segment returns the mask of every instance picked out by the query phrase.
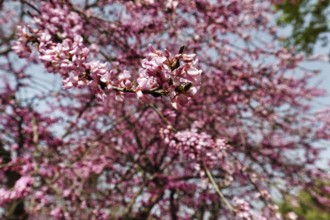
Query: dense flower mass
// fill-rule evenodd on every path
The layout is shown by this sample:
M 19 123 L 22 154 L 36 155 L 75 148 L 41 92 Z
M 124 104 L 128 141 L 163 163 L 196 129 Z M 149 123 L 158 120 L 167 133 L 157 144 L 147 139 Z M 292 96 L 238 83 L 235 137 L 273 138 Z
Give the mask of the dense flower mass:
M 27 176 L 23 177 L 22 177 L 18 180 L 16 182 L 13 188 L 13 189 L 10 190 L 0 189 L 0 204 L 2 205 L 17 199 L 23 198 L 30 193 L 31 193 L 31 188 L 33 181 L 34 180 L 30 177 Z
M 216 165 L 222 164 L 224 166 L 230 166 L 223 161 L 228 158 L 226 151 L 230 146 L 227 145 L 224 139 L 219 138 L 214 141 L 211 136 L 204 132 L 198 133 L 197 127 L 190 130 L 176 132 L 174 136 L 169 129 L 164 129 L 162 132 L 165 138 L 169 145 L 174 151 L 178 151 L 184 155 L 185 155 L 191 160 L 195 162 L 195 167 L 197 171 L 203 170 L 203 166 L 207 166 L 210 167 Z
M 271 6 L 275 1 L 235 0 L 198 0 L 194 1 L 178 0 L 157 1 L 153 0 L 39 1 L 0 1 L 0 219 L 222 219 L 238 219 L 276 220 L 287 218 L 280 215 L 273 197 L 295 195 L 299 188 L 307 190 L 324 209 L 329 208 L 329 187 L 322 180 L 329 180 L 329 173 L 316 166 L 330 136 L 329 107 L 315 113 L 311 101 L 323 95 L 324 91 L 312 86 L 310 81 L 319 71 L 303 68 L 304 57 L 291 48 L 281 47 L 279 34 L 271 19 L 274 15 Z
M 171 99 L 173 106 L 177 108 L 184 105 L 197 93 L 200 83 L 202 71 L 196 68 L 198 59 L 195 59 L 196 54 L 183 54 L 181 53 L 171 57 L 168 51 L 163 52 L 157 51 L 151 47 L 147 58 L 142 61 L 142 68 L 139 69 L 139 76 L 137 80 L 138 85 L 137 88 L 139 96 L 143 95 L 143 91 L 157 91 L 161 95 L 168 95 Z M 180 65 L 180 61 L 184 63 Z
M 66 7 L 57 6 L 53 9 L 52 4 L 42 3 L 41 5 L 43 13 L 34 16 L 35 24 L 37 29 L 29 28 L 31 32 L 27 31 L 29 27 L 19 27 L 17 35 L 18 39 L 12 49 L 21 57 L 28 57 L 32 51 L 28 44 L 36 46 L 41 61 L 49 72 L 62 74 L 64 88 L 70 88 L 75 87 L 82 88 L 87 86 L 94 90 L 103 100 L 105 97 L 105 89 L 117 91 L 117 99 L 123 101 L 123 93 L 128 92 L 137 93 L 137 97 L 141 99 L 144 94 L 151 94 L 154 96 L 168 96 L 176 109 L 187 104 L 196 93 L 200 84 L 202 70 L 197 69 L 197 61 L 194 54 L 183 54 L 183 47 L 179 54 L 172 57 L 166 49 L 164 52 L 156 51 L 150 44 L 148 56 L 141 61 L 142 68 L 136 70 L 138 77 L 135 81 L 132 78 L 130 71 L 126 70 L 118 74 L 117 80 L 112 80 L 113 71 L 109 68 L 107 63 L 101 63 L 98 61 L 91 61 L 92 52 L 92 48 L 87 47 L 82 36 L 82 21 L 76 12 L 72 12 Z M 168 2 L 169 5 L 176 4 Z M 45 26 L 48 21 L 49 25 Z

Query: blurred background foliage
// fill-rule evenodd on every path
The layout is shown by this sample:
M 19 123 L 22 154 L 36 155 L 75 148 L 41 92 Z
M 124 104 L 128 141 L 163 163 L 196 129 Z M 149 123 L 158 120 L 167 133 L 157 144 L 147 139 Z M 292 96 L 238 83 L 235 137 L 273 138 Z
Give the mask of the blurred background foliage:
M 330 182 L 326 182 L 322 181 L 317 181 L 316 187 L 312 191 L 305 189 L 301 189 L 298 194 L 296 198 L 289 196 L 282 201 L 279 205 L 279 211 L 283 215 L 285 219 L 308 220 L 330 220 L 330 194 L 328 193 L 330 189 Z M 290 218 L 290 212 L 291 214 L 295 213 L 296 218 Z M 322 202 L 320 201 L 320 197 L 324 201 Z
M 329 46 L 330 21 L 330 0 L 283 0 L 281 1 L 276 1 L 275 7 L 279 15 L 277 22 L 282 27 L 290 27 L 290 35 L 283 40 L 284 44 L 288 47 L 293 46 L 299 51 L 307 54 L 311 54 L 314 52 L 315 44 L 320 41 L 322 47 L 325 47 Z M 330 56 L 330 47 L 328 50 Z

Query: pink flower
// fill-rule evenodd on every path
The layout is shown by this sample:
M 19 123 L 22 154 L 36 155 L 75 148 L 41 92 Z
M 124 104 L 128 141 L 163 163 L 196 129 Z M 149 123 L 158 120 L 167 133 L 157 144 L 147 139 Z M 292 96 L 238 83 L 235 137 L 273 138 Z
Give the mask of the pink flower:
M 31 50 L 28 44 L 32 38 L 32 34 L 30 33 L 29 32 L 27 27 L 25 26 L 17 26 L 17 34 L 16 34 L 18 39 L 12 47 L 13 51 L 17 53 L 20 58 L 26 58 L 30 56 L 31 52 Z
M 163 52 L 155 50 L 152 46 L 149 46 L 149 53 L 146 59 L 142 60 L 142 67 L 139 71 L 139 77 L 137 80 L 139 90 L 149 90 L 162 89 L 164 94 L 169 94 L 172 104 L 174 108 L 179 108 L 182 106 L 187 105 L 192 98 L 196 95 L 199 88 L 200 78 L 202 71 L 196 68 L 198 62 L 195 54 L 178 54 L 172 57 L 167 50 Z M 182 64 L 179 64 L 181 60 Z
M 23 192 L 27 190 L 31 185 L 33 182 L 33 178 L 32 178 L 28 176 L 24 176 L 22 177 L 18 180 L 16 182 L 14 188 L 16 190 L 19 192 Z

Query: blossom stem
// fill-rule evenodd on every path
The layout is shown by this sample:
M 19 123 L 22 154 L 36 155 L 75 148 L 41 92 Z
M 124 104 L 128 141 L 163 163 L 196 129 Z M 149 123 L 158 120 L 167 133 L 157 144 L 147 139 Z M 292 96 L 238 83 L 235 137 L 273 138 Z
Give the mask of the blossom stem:
M 221 199 L 229 209 L 230 211 L 235 212 L 235 209 L 228 201 L 224 196 L 216 183 L 211 173 L 208 168 L 207 168 L 205 164 L 203 164 L 203 167 L 212 185 Z

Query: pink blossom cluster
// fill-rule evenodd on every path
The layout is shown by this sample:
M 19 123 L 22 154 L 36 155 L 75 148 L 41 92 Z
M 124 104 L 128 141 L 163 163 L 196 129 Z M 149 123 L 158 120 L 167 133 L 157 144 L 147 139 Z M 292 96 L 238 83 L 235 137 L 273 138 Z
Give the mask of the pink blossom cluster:
M 197 92 L 200 84 L 202 71 L 196 68 L 198 60 L 195 58 L 196 54 L 184 54 L 180 53 L 173 56 L 166 50 L 164 52 L 155 50 L 152 46 L 149 46 L 149 53 L 146 59 L 142 60 L 142 68 L 139 69 L 139 76 L 137 80 L 138 86 L 137 88 L 138 92 L 138 96 L 142 96 L 144 91 L 148 90 L 151 91 L 158 91 L 162 94 L 168 94 L 174 108 L 178 108 L 181 106 L 186 105 Z M 180 65 L 180 61 L 184 63 Z
M 27 57 L 31 50 L 27 44 L 37 44 L 37 49 L 39 58 L 46 67 L 47 71 L 62 75 L 64 88 L 76 87 L 81 88 L 87 86 L 103 99 L 106 97 L 107 90 L 115 90 L 117 95 L 117 99 L 122 100 L 125 92 L 136 93 L 138 98 L 142 98 L 144 94 L 150 94 L 154 96 L 168 96 L 174 108 L 179 108 L 187 104 L 198 91 L 200 84 L 202 71 L 197 68 L 198 61 L 195 54 L 185 54 L 181 52 L 173 57 L 166 49 L 164 52 L 155 50 L 150 44 L 148 56 L 141 61 L 142 68 L 138 69 L 138 77 L 135 83 L 130 71 L 125 70 L 117 75 L 117 79 L 114 79 L 115 72 L 109 68 L 109 64 L 105 62 L 95 61 L 90 61 L 93 55 L 94 49 L 89 48 L 84 41 L 82 34 L 82 21 L 78 14 L 69 10 L 67 6 L 62 9 L 60 5 L 55 8 L 50 7 L 53 4 L 41 3 L 41 15 L 35 15 L 34 19 L 37 29 L 33 29 L 29 27 L 18 27 L 18 40 L 12 49 L 22 57 Z M 50 25 L 44 26 L 45 23 Z M 176 3 L 168 3 L 172 5 Z
M 34 180 L 32 177 L 28 176 L 24 176 L 19 179 L 16 182 L 13 188 L 12 189 L 8 189 L 0 188 L 0 205 L 2 205 L 17 199 L 25 197 L 27 195 L 31 192 Z
M 240 198 L 235 197 L 233 200 L 233 204 L 235 208 L 236 216 L 239 218 L 237 219 L 248 220 L 253 220 L 254 218 L 254 216 L 252 212 L 251 207 L 246 201 Z
M 20 26 L 18 26 L 17 29 L 17 40 L 12 47 L 13 51 L 15 51 L 17 55 L 21 58 L 26 58 L 30 56 L 32 51 L 31 52 L 31 48 L 27 45 L 31 42 L 33 42 L 33 38 L 30 33 L 31 29 L 30 27 Z
M 273 204 L 267 204 L 259 213 L 255 212 L 253 206 L 255 205 L 254 203 L 250 201 L 248 203 L 247 199 L 240 198 L 235 196 L 232 200 L 232 204 L 234 209 L 235 217 L 235 219 L 240 220 L 283 220 L 282 216 L 278 211 L 278 206 Z
M 60 5 L 53 2 L 40 2 L 39 11 L 33 17 L 35 28 L 30 26 L 18 26 L 17 33 L 18 40 L 13 47 L 13 50 L 21 56 L 25 57 L 29 56 L 27 52 L 31 52 L 31 49 L 28 49 L 28 43 L 37 44 L 38 50 L 41 56 L 46 56 L 44 61 L 50 61 L 47 57 L 51 56 L 55 58 L 68 59 L 67 54 L 59 55 L 62 50 L 61 44 L 64 43 L 63 47 L 65 51 L 69 45 L 73 42 L 76 37 L 81 36 L 83 29 L 81 20 L 79 16 L 76 12 L 71 11 L 67 5 Z M 58 46 L 56 58 L 55 51 L 51 52 Z M 54 69 L 50 69 L 52 73 Z M 72 42 L 68 41 L 69 38 Z M 74 52 L 70 55 L 73 56 Z M 63 43 L 66 40 L 68 42 Z
M 229 149 L 229 145 L 227 145 L 225 140 L 219 138 L 215 140 L 208 134 L 204 132 L 200 132 L 195 128 L 191 128 L 193 129 L 176 132 L 173 136 L 169 130 L 166 129 L 162 132 L 166 135 L 165 140 L 169 142 L 170 147 L 175 151 L 178 151 L 190 159 L 195 162 L 195 168 L 198 170 L 202 170 L 205 165 L 211 167 L 215 165 L 223 164 L 223 162 L 227 156 L 227 150 Z
M 46 68 L 48 72 L 59 74 L 63 77 L 63 84 L 64 88 L 81 87 L 89 86 L 97 89 L 99 85 L 98 83 L 101 76 L 102 75 L 109 71 L 107 63 L 101 63 L 98 61 L 89 61 L 91 54 L 96 48 L 90 48 L 85 45 L 82 35 L 83 31 L 83 25 L 80 16 L 75 12 L 69 9 L 68 6 L 63 6 L 56 4 L 54 8 L 52 3 L 41 2 L 40 14 L 36 14 L 34 17 L 35 24 L 37 28 L 34 29 L 30 27 L 18 27 L 18 31 L 17 33 L 18 39 L 13 47 L 13 50 L 22 57 L 26 57 L 31 50 L 28 46 L 29 43 L 36 46 L 39 56 L 39 58 Z

